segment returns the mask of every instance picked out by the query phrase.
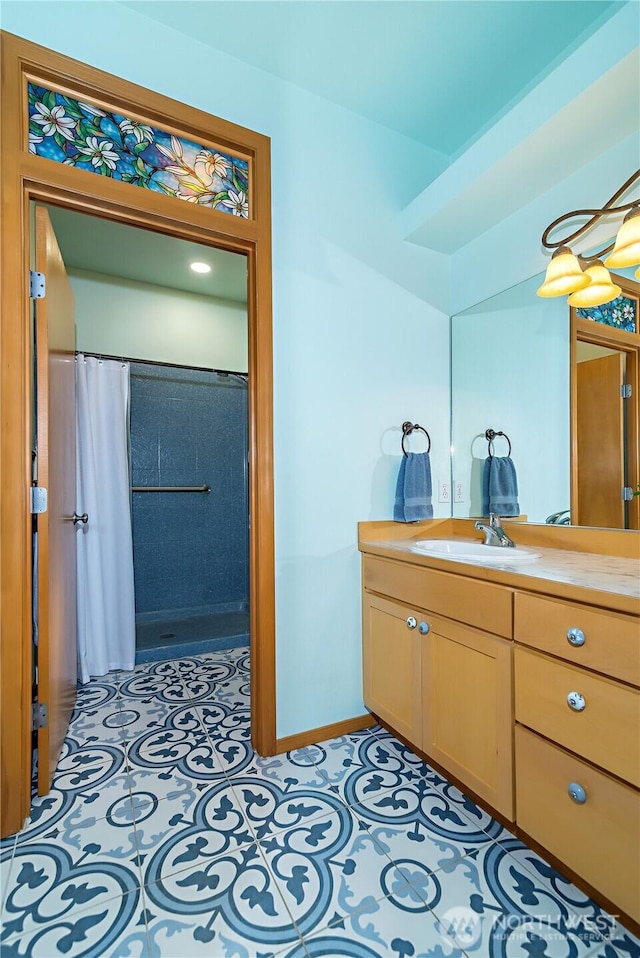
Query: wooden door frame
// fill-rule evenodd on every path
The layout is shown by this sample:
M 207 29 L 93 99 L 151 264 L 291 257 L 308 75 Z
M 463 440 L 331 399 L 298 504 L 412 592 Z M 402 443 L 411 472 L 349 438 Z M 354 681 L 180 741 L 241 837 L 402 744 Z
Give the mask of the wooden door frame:
M 587 319 L 578 317 L 576 308 L 570 306 L 570 448 L 571 452 L 570 507 L 573 522 L 579 522 L 578 505 L 577 409 L 577 342 L 586 342 L 625 352 L 627 359 L 626 380 L 632 387 L 632 400 L 627 410 L 627 450 L 628 480 L 634 489 L 640 481 L 640 441 L 639 437 L 640 379 L 640 331 L 635 333 L 624 331 Z M 623 294 L 637 298 L 640 306 L 640 284 L 623 276 L 611 273 L 613 282 L 620 286 Z M 628 515 L 631 529 L 640 529 L 640 496 L 636 496 L 629 504 Z M 640 323 L 640 313 L 636 320 Z
M 30 249 L 29 211 L 31 202 L 51 204 L 195 242 L 246 254 L 248 266 L 249 439 L 251 689 L 252 743 L 259 754 L 268 755 L 276 751 L 275 690 L 275 579 L 273 483 L 273 374 L 272 331 L 270 145 L 269 138 L 160 95 L 2 31 L 2 119 L 0 153 L 2 194 L 1 256 L 0 399 L 1 430 L 0 449 L 0 755 L 2 778 L 0 797 L 0 836 L 20 830 L 30 807 L 32 625 L 31 620 L 31 518 L 28 505 L 31 470 L 31 380 L 30 303 L 28 292 Z M 28 153 L 27 81 L 108 107 L 183 137 L 247 158 L 250 172 L 250 219 L 202 207 Z

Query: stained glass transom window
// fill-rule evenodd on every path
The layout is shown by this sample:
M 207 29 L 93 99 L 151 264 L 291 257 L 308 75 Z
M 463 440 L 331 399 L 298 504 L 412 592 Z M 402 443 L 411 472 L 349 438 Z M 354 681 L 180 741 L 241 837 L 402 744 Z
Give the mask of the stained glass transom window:
M 34 84 L 28 83 L 29 116 L 29 152 L 51 160 L 244 218 L 249 217 L 248 162 L 242 159 L 173 135 L 168 132 Z
M 638 299 L 621 295 L 610 302 L 597 307 L 577 308 L 578 317 L 588 319 L 606 326 L 629 332 L 638 332 Z

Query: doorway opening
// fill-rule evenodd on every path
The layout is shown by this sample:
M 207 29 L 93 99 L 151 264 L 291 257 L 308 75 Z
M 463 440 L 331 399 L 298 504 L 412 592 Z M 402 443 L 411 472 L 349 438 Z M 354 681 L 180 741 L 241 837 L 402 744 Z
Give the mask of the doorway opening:
M 108 361 L 125 360 L 129 366 L 131 496 L 136 610 L 136 661 L 170 658 L 172 649 L 185 653 L 205 650 L 210 639 L 221 649 L 235 637 L 248 645 L 249 580 L 247 263 L 246 256 L 58 208 L 48 208 L 76 300 L 76 351 Z
M 77 500 L 72 533 L 78 551 L 77 620 L 81 680 L 100 676 L 136 665 L 249 646 L 249 542 L 247 257 L 52 206 L 37 211 L 48 215 L 72 297 L 76 376 L 77 468 L 63 460 L 62 468 L 72 472 Z M 46 748 L 39 738 L 39 794 L 45 794 L 66 728 L 61 727 L 48 735 Z M 117 442 L 129 452 L 125 494 L 113 508 L 117 469 L 110 455 L 113 430 L 124 432 Z M 48 622 L 48 649 L 35 647 L 35 660 L 52 652 L 55 631 L 70 631 L 70 619 L 55 621 L 55 611 Z M 50 445 L 51 420 L 63 414 L 53 407 L 43 420 L 42 439 Z M 124 382 L 126 416 L 110 418 L 110 407 L 119 405 Z M 131 589 L 120 567 L 132 563 Z M 49 370 L 60 362 L 52 343 Z M 207 273 L 192 271 L 193 262 L 210 266 Z M 135 642 L 135 654 L 121 639 L 125 633 Z M 57 698 L 52 683 L 45 692 L 48 700 Z M 89 370 L 95 384 L 93 391 L 85 387 Z M 48 517 L 48 530 L 56 526 L 56 516 Z M 48 463 L 53 463 L 54 449 L 47 449 Z

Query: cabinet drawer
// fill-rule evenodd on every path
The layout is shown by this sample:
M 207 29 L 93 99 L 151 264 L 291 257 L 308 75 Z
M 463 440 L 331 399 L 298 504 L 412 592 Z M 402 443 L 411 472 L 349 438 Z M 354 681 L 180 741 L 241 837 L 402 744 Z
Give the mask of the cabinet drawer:
M 529 731 L 516 726 L 516 776 L 517 822 L 520 827 L 620 908 L 636 920 L 640 919 L 640 793 L 545 741 Z M 586 801 L 579 805 L 569 796 L 568 787 L 574 782 L 584 789 Z
M 516 592 L 514 608 L 514 638 L 518 641 L 587 668 L 603 673 L 640 687 L 640 623 L 636 617 L 592 609 L 582 605 Z M 575 629 L 581 630 L 585 639 L 581 645 L 573 645 L 569 640 L 569 632 Z
M 515 706 L 516 720 L 635 785 L 640 785 L 640 692 L 613 681 L 516 645 L 515 652 Z M 583 711 L 575 711 L 568 705 L 568 695 L 575 691 L 585 698 Z
M 507 588 L 461 576 L 410 565 L 404 562 L 395 562 L 373 557 L 365 557 L 363 572 L 364 588 L 370 591 L 390 596 L 403 602 L 485 630 L 510 639 L 512 635 L 512 592 Z

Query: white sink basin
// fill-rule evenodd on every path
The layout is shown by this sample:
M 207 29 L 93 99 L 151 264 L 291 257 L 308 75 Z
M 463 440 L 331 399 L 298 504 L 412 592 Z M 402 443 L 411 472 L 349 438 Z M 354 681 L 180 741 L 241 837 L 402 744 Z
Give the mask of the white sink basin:
M 535 560 L 541 555 L 521 547 L 509 548 L 485 545 L 481 542 L 452 539 L 433 539 L 431 540 L 418 540 L 412 547 L 412 551 L 420 553 L 453 560 L 477 560 L 499 564 L 518 564 Z

